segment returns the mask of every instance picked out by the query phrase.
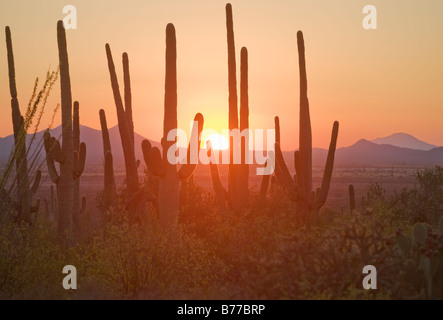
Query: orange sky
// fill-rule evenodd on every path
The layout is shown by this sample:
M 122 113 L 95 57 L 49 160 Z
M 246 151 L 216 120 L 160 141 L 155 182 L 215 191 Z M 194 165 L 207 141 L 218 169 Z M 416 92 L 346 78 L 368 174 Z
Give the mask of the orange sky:
M 400 131 L 409 133 L 432 144 L 443 145 L 442 122 L 443 114 L 443 1 L 393 0 L 388 1 L 330 0 L 269 1 L 241 0 L 233 2 L 237 62 L 242 45 L 249 49 L 250 128 L 273 128 L 273 117 L 278 114 L 281 119 L 283 149 L 298 148 L 298 73 L 296 41 L 296 30 L 304 31 L 307 59 L 308 84 L 314 147 L 328 147 L 333 120 L 340 121 L 339 146 L 347 146 L 362 138 L 371 139 Z M 99 129 L 99 108 L 106 109 L 109 127 L 117 123 L 105 52 L 105 43 L 110 42 L 118 72 L 121 77 L 121 52 L 128 52 L 130 60 L 135 130 L 149 139 L 160 140 L 162 134 L 164 73 L 165 27 L 168 22 L 174 23 L 177 31 L 178 67 L 179 127 L 189 131 L 189 122 L 196 112 L 203 112 L 206 126 L 220 131 L 228 126 L 227 56 L 224 1 L 192 0 L 188 1 L 170 0 L 106 0 L 36 1 L 15 0 L 0 2 L 0 137 L 12 134 L 4 26 L 9 25 L 12 31 L 19 98 L 22 112 L 31 94 L 35 76 L 44 77 L 49 67 L 56 68 L 58 64 L 56 33 L 56 21 L 63 18 L 62 9 L 67 3 L 77 6 L 78 29 L 67 31 L 73 98 L 79 100 L 82 124 Z M 362 7 L 367 4 L 376 5 L 378 12 L 378 30 L 367 31 L 362 28 Z M 48 107 L 53 108 L 60 100 L 58 83 L 48 102 Z M 49 114 L 42 121 L 46 126 L 49 122 Z

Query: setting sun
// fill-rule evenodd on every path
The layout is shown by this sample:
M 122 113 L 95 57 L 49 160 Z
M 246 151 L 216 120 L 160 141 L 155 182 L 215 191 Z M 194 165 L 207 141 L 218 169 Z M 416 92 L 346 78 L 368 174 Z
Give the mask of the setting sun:
M 210 141 L 214 150 L 224 150 L 228 149 L 229 145 L 227 140 L 223 135 L 216 133 L 214 133 L 207 138 L 205 142 Z

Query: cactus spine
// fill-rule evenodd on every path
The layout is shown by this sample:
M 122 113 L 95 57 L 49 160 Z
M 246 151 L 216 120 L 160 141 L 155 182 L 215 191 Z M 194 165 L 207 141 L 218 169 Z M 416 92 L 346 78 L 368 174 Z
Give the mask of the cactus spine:
M 8 26 L 5 28 L 6 38 L 8 63 L 9 83 L 11 99 L 12 118 L 15 144 L 15 149 L 14 153 L 16 168 L 16 178 L 18 189 L 17 198 L 19 199 L 18 210 L 18 218 L 31 223 L 31 213 L 39 211 L 39 205 L 32 207 L 32 196 L 37 192 L 41 178 L 41 171 L 37 170 L 35 174 L 34 182 L 31 188 L 30 183 L 27 158 L 26 141 L 26 137 L 27 133 L 24 124 L 24 119 L 20 111 L 18 102 L 15 75 L 15 68 L 11 32 Z
M 99 111 L 101 127 L 103 144 L 104 160 L 104 198 L 105 208 L 108 208 L 113 199 L 116 194 L 116 188 L 114 172 L 113 163 L 113 159 L 110 140 L 105 111 L 102 109 Z
M 162 145 L 163 153 L 156 147 L 152 148 L 150 143 L 147 139 L 142 142 L 142 148 L 145 162 L 149 172 L 160 178 L 159 193 L 158 199 L 159 205 L 160 222 L 163 226 L 174 225 L 177 223 L 179 210 L 179 180 L 188 178 L 193 174 L 196 164 L 192 164 L 188 161 L 177 171 L 176 165 L 169 162 L 167 157 L 168 153 L 174 154 L 176 149 L 176 145 L 174 141 L 168 141 L 167 136 L 171 130 L 177 129 L 177 86 L 176 59 L 177 55 L 176 50 L 176 36 L 173 24 L 168 24 L 166 28 L 166 66 L 165 89 L 164 112 L 164 119 Z M 203 129 L 203 117 L 199 112 L 193 120 L 197 122 L 197 128 L 193 128 L 190 143 L 198 141 L 198 152 L 200 148 L 200 143 L 201 133 Z M 190 160 L 191 152 L 191 146 L 188 146 L 187 159 Z
M 307 95 L 307 83 L 304 40 L 302 32 L 298 31 L 297 35 L 300 75 L 300 104 L 299 151 L 295 151 L 294 156 L 294 163 L 296 171 L 296 182 L 290 175 L 282 155 L 279 142 L 275 143 L 276 161 L 276 173 L 279 179 L 290 193 L 292 197 L 297 203 L 297 210 L 303 219 L 307 219 L 311 211 L 317 211 L 325 204 L 329 190 L 332 175 L 336 145 L 338 134 L 339 124 L 336 120 L 333 125 L 332 133 L 323 177 L 321 187 L 314 191 L 312 189 L 312 138 L 308 98 Z M 277 138 L 280 139 L 279 133 Z
M 111 82 L 117 113 L 119 131 L 121 139 L 124 154 L 126 174 L 127 193 L 126 197 L 128 201 L 130 199 L 139 191 L 139 182 L 137 168 L 137 162 L 135 158 L 134 143 L 134 129 L 132 117 L 132 109 L 131 92 L 129 70 L 129 61 L 127 53 L 123 53 L 124 85 L 124 92 L 125 108 L 123 104 L 116 73 L 111 51 L 109 44 L 106 44 L 106 51 Z M 129 206 L 129 210 L 130 216 L 134 217 L 136 208 L 133 206 Z

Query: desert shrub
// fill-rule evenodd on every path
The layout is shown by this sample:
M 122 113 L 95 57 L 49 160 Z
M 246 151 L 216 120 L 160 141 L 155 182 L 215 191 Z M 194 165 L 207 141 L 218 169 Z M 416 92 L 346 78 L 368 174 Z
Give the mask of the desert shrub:
M 148 223 L 136 224 L 123 223 L 118 225 L 110 224 L 96 237 L 92 245 L 86 248 L 81 258 L 86 264 L 86 271 L 89 283 L 100 283 L 106 291 L 122 298 L 165 299 L 206 298 L 220 283 L 219 275 L 223 272 L 223 265 L 215 259 L 214 254 L 200 241 L 182 229 L 177 233 L 161 229 L 155 220 Z
M 4 217 L 0 221 L 0 299 L 23 299 L 58 298 L 63 297 L 65 293 L 61 285 L 63 277 L 62 272 L 66 255 L 57 244 L 57 239 L 53 236 L 57 233 L 47 225 L 42 225 L 31 227 L 27 224 L 23 223 L 18 224 Z
M 388 201 L 388 209 L 391 213 L 393 217 L 393 220 L 402 221 L 406 221 L 411 224 L 418 222 L 427 222 L 435 225 L 443 214 L 443 168 L 438 166 L 434 168 L 418 171 L 416 175 L 417 186 L 409 189 L 405 188 L 394 194 Z
M 386 231 L 382 223 L 376 221 L 373 217 L 367 216 L 352 217 L 328 214 L 319 218 L 319 222 L 311 228 L 294 228 L 286 234 L 274 233 L 273 237 L 275 246 L 269 251 L 260 251 L 263 255 L 250 262 L 253 266 L 245 269 L 241 276 L 238 291 L 242 298 L 281 299 L 308 299 L 385 298 L 391 295 L 390 291 L 396 278 L 395 274 L 399 267 L 399 263 L 393 261 L 392 256 L 393 249 L 391 236 Z M 362 289 L 362 270 L 364 266 L 370 264 L 375 265 L 378 272 L 378 284 L 381 289 L 372 292 Z
M 368 203 L 372 209 L 345 215 L 325 208 L 307 226 L 298 220 L 295 205 L 274 185 L 265 202 L 258 198 L 258 194 L 251 190 L 249 210 L 240 214 L 219 215 L 212 192 L 190 182 L 186 204 L 181 207 L 179 229 L 163 229 L 159 226 L 157 209 L 149 204 L 140 206 L 140 219 L 135 223 L 129 223 L 126 213 L 126 199 L 122 196 L 117 198 L 113 205 L 103 212 L 91 209 L 89 215 L 100 215 L 100 223 L 94 224 L 82 219 L 82 236 L 78 238 L 72 248 L 58 247 L 55 228 L 42 219 L 33 227 L 0 220 L 0 298 L 58 298 L 187 299 L 379 299 L 415 297 L 422 290 L 408 284 L 408 256 L 401 255 L 395 242 L 395 230 L 400 226 L 406 236 L 412 234 L 412 221 L 394 200 L 397 195 L 387 199 L 382 186 L 369 186 Z M 78 273 L 78 290 L 65 291 L 61 286 L 63 265 L 75 265 Z M 363 290 L 362 285 L 364 265 L 373 265 L 377 268 L 378 290 Z M 424 191 L 428 182 L 433 186 L 439 181 L 422 174 L 424 182 L 416 188 Z M 405 211 L 418 198 L 410 197 L 404 192 Z M 155 191 L 155 181 L 146 181 L 142 188 Z M 439 202 L 438 194 L 432 194 L 430 200 Z

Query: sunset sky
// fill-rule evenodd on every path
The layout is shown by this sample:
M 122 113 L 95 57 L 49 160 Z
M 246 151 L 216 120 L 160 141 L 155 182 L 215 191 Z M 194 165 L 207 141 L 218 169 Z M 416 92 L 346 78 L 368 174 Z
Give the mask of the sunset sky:
M 273 128 L 275 115 L 280 116 L 283 149 L 298 149 L 299 82 L 296 31 L 303 30 L 305 39 L 313 143 L 314 147 L 327 147 L 334 119 L 340 122 L 339 147 L 351 145 L 361 138 L 372 139 L 396 132 L 406 132 L 432 144 L 443 145 L 443 1 L 376 0 L 290 0 L 261 1 L 255 0 L 232 0 L 238 69 L 241 46 L 247 46 L 249 53 L 250 128 Z M 177 31 L 179 127 L 189 131 L 189 122 L 198 111 L 205 115 L 205 127 L 221 131 L 228 126 L 228 86 L 225 11 L 226 0 L 113 0 L 69 0 L 9 1 L 1 0 L 0 5 L 0 137 L 7 136 L 12 132 L 4 26 L 10 26 L 12 33 L 19 100 L 22 113 L 31 95 L 35 77 L 43 78 L 49 68 L 55 69 L 58 64 L 56 22 L 64 17 L 62 10 L 67 3 L 77 6 L 78 29 L 67 31 L 73 99 L 80 101 L 81 124 L 99 129 L 99 108 L 105 108 L 110 128 L 117 123 L 105 52 L 105 43 L 110 43 L 122 90 L 123 85 L 121 55 L 125 51 L 129 54 L 132 85 L 135 131 L 147 138 L 161 140 L 163 118 L 165 31 L 166 24 L 172 21 Z M 362 26 L 362 8 L 368 4 L 376 5 L 378 13 L 378 30 L 364 30 Z M 48 102 L 48 110 L 52 110 L 60 100 L 59 81 Z M 49 124 L 51 111 L 43 119 L 42 129 Z

